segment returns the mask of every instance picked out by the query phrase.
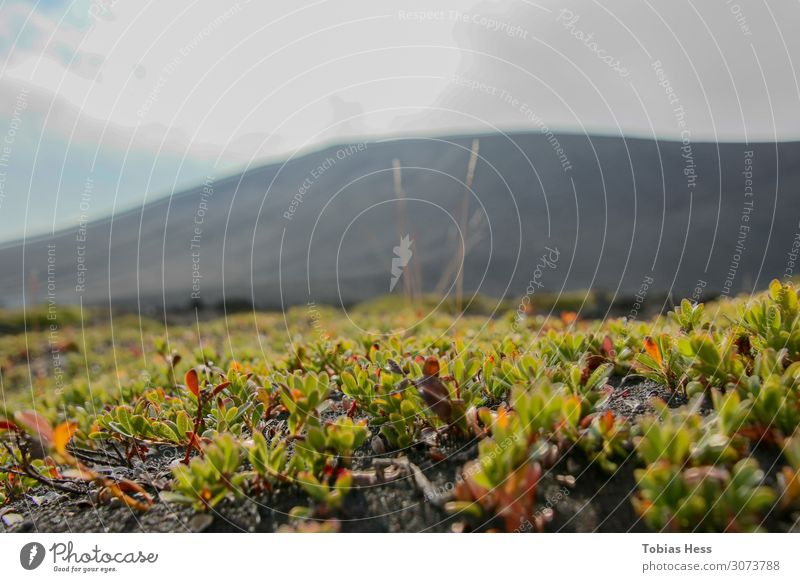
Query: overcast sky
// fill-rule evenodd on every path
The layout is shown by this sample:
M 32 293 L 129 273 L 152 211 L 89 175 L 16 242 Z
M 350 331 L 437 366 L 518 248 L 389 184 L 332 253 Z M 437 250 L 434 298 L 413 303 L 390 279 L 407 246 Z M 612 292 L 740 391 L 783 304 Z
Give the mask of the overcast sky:
M 800 63 L 800 3 L 795 0 L 680 0 L 548 1 L 390 0 L 348 1 L 261 0 L 249 2 L 114 0 L 0 0 L 0 141 L 0 240 L 30 235 L 130 207 L 181 188 L 301 149 L 357 137 L 503 130 L 539 130 L 542 123 L 554 130 L 681 138 L 681 131 L 693 140 L 787 140 L 800 138 L 800 87 L 793 60 Z

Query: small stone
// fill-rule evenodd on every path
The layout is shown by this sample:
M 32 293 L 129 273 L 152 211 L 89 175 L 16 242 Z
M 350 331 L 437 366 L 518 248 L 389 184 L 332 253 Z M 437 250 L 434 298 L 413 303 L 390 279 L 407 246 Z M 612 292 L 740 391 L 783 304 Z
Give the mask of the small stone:
M 575 486 L 576 480 L 573 475 L 556 475 L 555 478 L 557 482 L 570 488 L 572 488 Z
M 202 513 L 201 514 L 197 514 L 192 517 L 187 524 L 190 531 L 194 533 L 198 533 L 204 531 L 212 524 L 214 520 L 213 516 L 208 514 Z
M 2 516 L 2 520 L 3 524 L 7 527 L 11 527 L 24 521 L 24 517 L 17 513 L 7 513 Z
M 383 440 L 380 436 L 377 435 L 372 438 L 371 443 L 371 447 L 374 453 L 380 455 L 385 453 L 386 449 Z

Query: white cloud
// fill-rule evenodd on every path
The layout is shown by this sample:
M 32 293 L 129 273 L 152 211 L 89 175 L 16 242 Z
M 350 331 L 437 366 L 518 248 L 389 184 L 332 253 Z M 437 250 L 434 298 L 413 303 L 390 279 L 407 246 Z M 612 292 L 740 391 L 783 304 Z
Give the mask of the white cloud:
M 145 5 L 120 1 L 113 7 L 114 19 L 95 22 L 74 49 L 78 55 L 103 55 L 96 78 L 54 59 L 41 59 L 35 50 L 15 59 L 5 76 L 53 93 L 91 117 L 136 131 L 149 126 L 185 133 L 189 151 L 215 149 L 229 159 L 244 161 L 307 143 L 336 138 L 352 132 L 388 133 L 397 129 L 392 121 L 411 108 L 423 108 L 434 102 L 444 85 L 442 77 L 456 69 L 461 58 L 452 34 L 454 23 L 448 20 L 418 26 L 402 21 L 391 2 L 347 4 L 326 2 L 308 3 L 304 8 L 293 2 L 256 3 L 243 0 L 231 5 L 163 3 Z M 282 136 L 258 149 L 225 151 L 247 135 Z M 424 48 L 436 44 L 443 49 Z
M 146 162 L 133 173 L 148 175 L 154 162 L 165 168 L 159 180 L 118 194 L 128 204 L 140 203 L 147 187 L 153 196 L 171 188 L 170 176 L 199 181 L 219 157 L 218 173 L 306 147 L 354 136 L 527 128 L 534 113 L 555 130 L 627 133 L 680 137 L 675 114 L 653 69 L 652 61 L 659 60 L 686 113 L 693 139 L 799 139 L 798 86 L 793 59 L 800 57 L 800 40 L 791 27 L 800 13 L 800 3 L 666 0 L 467 2 L 463 0 L 377 0 L 356 2 L 277 0 L 232 2 L 136 2 L 109 0 L 4 3 L 0 32 L 0 52 L 5 55 L 0 82 L 0 95 L 6 102 L 23 86 L 31 89 L 27 152 L 17 145 L 16 158 L 34 160 L 36 147 L 92 162 L 98 151 L 108 174 Z M 21 224 L 7 200 L 3 220 Z M 8 108 L 0 112 L 0 131 L 9 123 Z
M 212 3 L 93 1 L 74 4 L 63 23 L 57 9 L 31 15 L 39 41 L 16 51 L 4 76 L 57 95 L 87 116 L 139 133 L 186 136 L 186 151 L 217 152 L 227 161 L 244 162 L 306 144 L 359 133 L 375 134 L 472 128 L 483 124 L 524 125 L 524 117 L 496 99 L 484 99 L 452 82 L 457 75 L 504 89 L 521 101 L 535 101 L 535 108 L 553 128 L 597 130 L 647 132 L 651 122 L 661 134 L 676 135 L 674 119 L 652 74 L 651 61 L 661 59 L 684 106 L 692 112 L 696 136 L 741 139 L 746 133 L 764 138 L 771 135 L 770 99 L 776 116 L 789 122 L 779 124 L 780 138 L 800 135 L 800 120 L 792 114 L 798 99 L 790 56 L 798 54 L 797 40 L 787 27 L 800 6 L 773 2 L 772 13 L 749 4 L 685 2 L 680 0 L 603 2 L 486 2 L 440 1 L 304 2 L 289 1 Z M 616 59 L 631 73 L 622 79 L 601 57 Z M 564 6 L 577 18 L 571 26 L 559 14 Z M 451 114 L 425 111 L 430 106 L 459 109 Z M 636 92 L 642 97 L 646 111 L 638 106 Z M 252 137 L 271 136 L 261 145 Z

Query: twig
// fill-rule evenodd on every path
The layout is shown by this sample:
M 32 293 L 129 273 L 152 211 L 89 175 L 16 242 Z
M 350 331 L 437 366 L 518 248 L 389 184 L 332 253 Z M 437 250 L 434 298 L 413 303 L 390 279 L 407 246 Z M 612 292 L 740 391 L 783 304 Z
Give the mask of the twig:
M 108 450 L 104 449 L 99 451 L 79 448 L 72 446 L 68 450 L 71 454 L 77 458 L 90 463 L 107 462 L 116 461 L 120 459 L 113 459 Z
M 130 464 L 118 447 L 116 441 L 111 440 L 110 444 L 113 450 L 116 455 L 118 460 L 130 468 Z
M 418 466 L 412 463 L 406 459 L 405 462 L 414 479 L 414 483 L 417 488 L 423 495 L 426 500 L 438 507 L 442 507 L 448 499 L 446 495 L 442 495 L 438 493 L 431 483 Z
M 86 494 L 85 490 L 78 488 L 68 487 L 67 484 L 74 484 L 74 481 L 67 479 L 47 478 L 37 473 L 29 467 L 23 466 L 21 470 L 10 467 L 0 467 L 0 470 L 4 472 L 31 478 L 43 485 L 64 492 L 72 494 Z
M 461 211 L 460 226 L 463 242 L 458 262 L 461 266 L 456 283 L 456 305 L 459 312 L 462 310 L 463 302 L 463 282 L 465 267 L 468 219 L 469 199 L 472 189 L 478 157 L 479 147 L 479 138 L 474 138 L 472 143 L 468 165 Z

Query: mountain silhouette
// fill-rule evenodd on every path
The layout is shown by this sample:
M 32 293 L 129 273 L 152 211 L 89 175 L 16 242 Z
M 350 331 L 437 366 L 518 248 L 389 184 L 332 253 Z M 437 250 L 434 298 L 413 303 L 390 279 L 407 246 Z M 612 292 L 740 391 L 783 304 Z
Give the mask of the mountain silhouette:
M 771 278 L 793 273 L 789 254 L 800 229 L 800 143 L 698 143 L 532 132 L 455 137 L 394 139 L 332 146 L 222 178 L 210 177 L 205 183 L 103 220 L 69 227 L 50 235 L 6 244 L 0 250 L 0 293 L 5 306 L 36 303 L 107 305 L 147 310 L 227 303 L 277 309 L 308 302 L 350 304 L 388 293 L 398 257 L 394 251 L 405 238 L 414 242 L 404 270 L 421 291 L 453 292 L 464 244 L 464 292 L 514 298 L 529 292 L 538 260 L 548 249 L 557 251 L 558 263 L 536 278 L 535 292 L 592 289 L 625 295 L 635 294 L 647 280 L 651 291 L 689 296 L 700 285 L 706 293 L 741 292 L 764 286 Z M 474 137 L 479 138 L 479 156 L 471 189 L 464 183 Z

